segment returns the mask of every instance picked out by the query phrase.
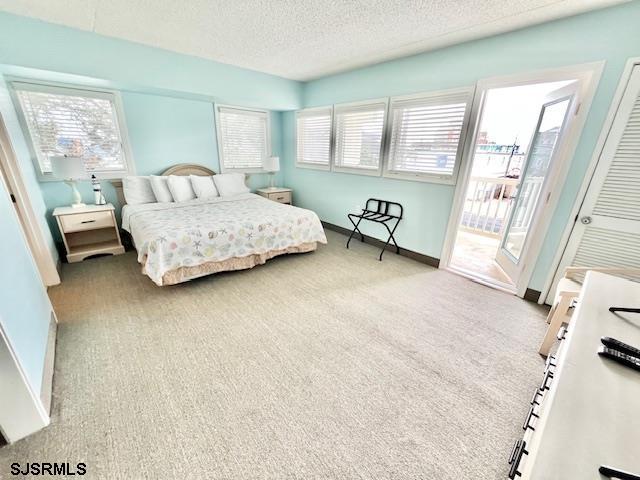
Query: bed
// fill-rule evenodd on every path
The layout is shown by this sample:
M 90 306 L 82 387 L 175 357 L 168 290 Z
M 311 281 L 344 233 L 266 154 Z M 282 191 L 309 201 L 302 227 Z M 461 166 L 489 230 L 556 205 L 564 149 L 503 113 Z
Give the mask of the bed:
M 279 255 L 315 251 L 318 243 L 326 243 L 326 237 L 320 221 L 315 212 L 289 205 L 284 205 L 251 193 L 203 200 L 199 199 L 176 203 L 150 203 L 134 205 L 125 205 L 121 187 L 116 186 L 122 205 L 122 228 L 131 235 L 143 273 L 160 286 L 173 285 L 216 272 L 249 269 Z M 165 171 L 162 175 L 216 175 L 210 169 L 197 165 L 177 165 Z

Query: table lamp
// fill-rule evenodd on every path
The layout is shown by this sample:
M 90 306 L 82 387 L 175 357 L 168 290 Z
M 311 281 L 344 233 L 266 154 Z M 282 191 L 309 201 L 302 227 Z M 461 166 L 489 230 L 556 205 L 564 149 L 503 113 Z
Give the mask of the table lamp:
M 279 157 L 275 156 L 270 157 L 266 157 L 263 167 L 265 171 L 269 172 L 270 178 L 269 188 L 275 188 L 274 183 L 275 173 L 280 170 Z
M 53 175 L 57 178 L 65 181 L 72 189 L 72 202 L 71 207 L 78 208 L 85 206 L 82 202 L 81 196 L 76 186 L 76 180 L 86 178 L 86 174 L 84 166 L 84 161 L 81 157 L 59 156 L 50 157 Z

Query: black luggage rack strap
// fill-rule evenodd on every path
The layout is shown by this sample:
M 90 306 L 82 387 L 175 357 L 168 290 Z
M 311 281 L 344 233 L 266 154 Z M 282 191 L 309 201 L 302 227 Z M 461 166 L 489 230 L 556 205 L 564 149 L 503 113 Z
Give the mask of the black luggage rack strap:
M 384 225 L 389 235 L 389 236 L 379 255 L 380 262 L 384 252 L 391 240 L 396 248 L 396 253 L 399 254 L 400 249 L 393 235 L 400 221 L 403 217 L 403 206 L 399 203 L 373 198 L 369 198 L 366 203 L 365 207 L 360 214 L 349 213 L 348 218 L 354 226 L 346 245 L 348 249 L 351 240 L 356 232 L 360 234 L 362 243 L 364 240 L 364 235 L 359 229 L 360 221 L 365 220 Z M 392 225 L 391 229 L 389 224 Z

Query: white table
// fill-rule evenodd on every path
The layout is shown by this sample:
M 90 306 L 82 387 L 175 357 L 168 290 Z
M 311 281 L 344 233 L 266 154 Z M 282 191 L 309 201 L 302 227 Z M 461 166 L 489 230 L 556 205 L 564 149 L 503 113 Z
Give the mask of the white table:
M 640 313 L 610 313 L 609 306 L 640 307 L 640 284 L 601 273 L 589 272 L 587 276 L 562 349 L 559 353 L 551 387 L 541 406 L 539 418 L 527 444 L 528 455 L 524 455 L 520 470 L 524 479 L 547 480 L 557 479 L 602 480 L 597 470 L 602 464 L 640 475 L 640 373 L 597 355 L 601 336 L 611 336 L 640 349 Z

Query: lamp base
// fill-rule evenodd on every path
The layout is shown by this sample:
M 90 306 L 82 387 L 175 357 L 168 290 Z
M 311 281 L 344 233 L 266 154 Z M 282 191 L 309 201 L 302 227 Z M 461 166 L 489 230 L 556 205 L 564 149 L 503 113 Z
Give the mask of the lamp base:
M 71 179 L 64 181 L 72 188 L 72 201 L 71 208 L 80 208 L 86 206 L 86 204 L 82 203 L 82 199 L 81 195 L 77 189 L 75 180 Z

